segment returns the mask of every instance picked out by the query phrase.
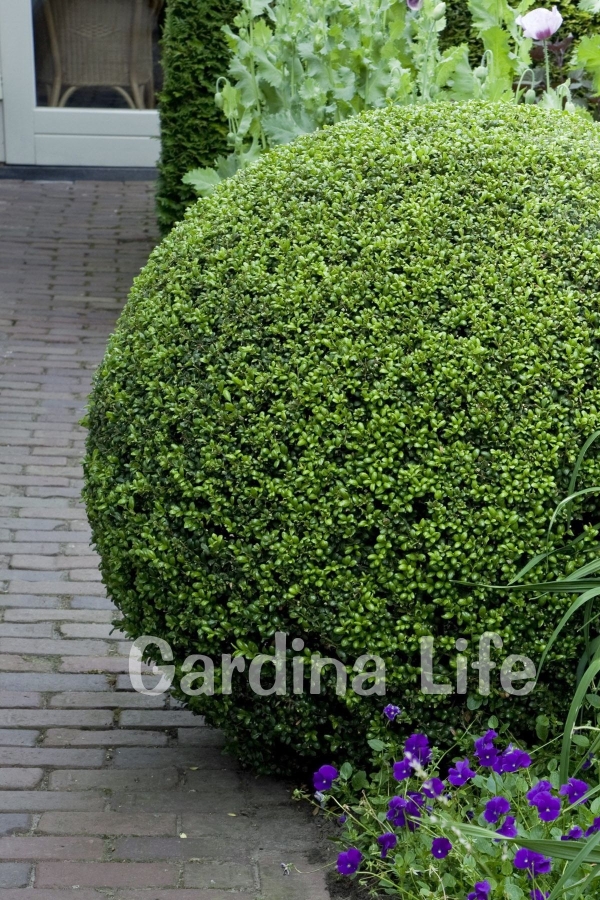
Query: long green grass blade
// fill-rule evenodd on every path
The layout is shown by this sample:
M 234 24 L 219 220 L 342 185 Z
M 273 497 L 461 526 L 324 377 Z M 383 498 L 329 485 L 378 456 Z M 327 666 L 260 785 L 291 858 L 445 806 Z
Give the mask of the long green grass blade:
M 520 570 L 508 584 L 509 587 L 518 582 L 535 567 L 553 555 L 567 554 L 572 552 L 576 552 L 579 543 L 587 537 L 586 533 L 582 533 L 576 538 L 564 545 L 558 548 L 553 548 L 535 556 Z M 600 545 L 596 545 L 595 549 L 600 549 Z
M 578 777 L 583 764 L 590 754 L 595 755 L 600 747 L 600 734 L 596 734 L 598 735 L 592 740 L 585 757 L 580 762 L 575 769 L 573 773 L 573 777 Z M 580 802 L 582 803 L 586 802 L 600 792 L 600 784 L 596 787 L 591 789 L 582 797 Z
M 569 864 L 566 868 L 551 892 L 548 900 L 556 900 L 557 897 L 564 892 L 564 886 L 577 872 L 580 867 L 585 863 L 590 861 L 590 857 L 600 841 L 600 832 L 595 834 L 587 841 L 574 859 Z
M 594 587 L 600 587 L 600 579 L 595 578 L 585 579 L 569 580 L 565 579 L 549 582 L 520 584 L 508 586 L 504 585 L 482 585 L 480 584 L 470 585 L 479 587 L 483 586 L 488 587 L 493 589 L 515 591 L 529 591 L 535 594 L 546 593 L 578 593 Z
M 600 594 L 600 586 L 582 594 L 569 608 L 560 621 L 549 640 L 542 654 L 538 668 L 536 683 L 538 682 L 542 668 L 551 649 L 568 621 L 581 607 L 586 605 L 591 600 Z
M 557 518 L 560 513 L 565 507 L 569 509 L 574 500 L 580 497 L 593 493 L 600 493 L 600 487 L 590 487 L 571 493 L 558 504 L 552 515 L 547 534 L 547 543 L 549 544 L 551 533 Z
M 576 461 L 571 477 L 568 490 L 568 494 L 571 495 L 575 492 L 576 485 L 580 470 L 588 450 L 600 436 L 600 430 L 597 430 L 587 439 L 580 452 Z
M 569 776 L 570 752 L 573 728 L 589 686 L 593 679 L 600 671 L 600 660 L 595 660 L 588 668 L 584 674 L 577 688 L 566 720 L 561 750 L 560 759 L 559 775 L 561 784 L 565 784 Z
M 596 558 L 565 577 L 564 581 L 576 581 L 596 572 L 600 569 L 600 558 Z M 562 581 L 564 579 L 559 579 L 558 581 Z
M 512 840 L 519 845 L 535 851 L 553 859 L 574 860 L 583 850 L 584 854 L 584 861 L 588 863 L 596 864 L 600 863 L 600 849 L 589 849 L 587 842 L 575 841 L 537 840 L 518 837 Z
M 591 636 L 591 620 L 593 612 L 593 598 L 589 598 L 585 605 L 584 614 L 584 636 L 585 646 L 584 655 L 586 658 L 586 662 L 589 662 L 593 657 L 595 653 Z M 577 683 L 581 680 L 581 676 L 578 672 Z
M 585 862 L 596 864 L 600 864 L 600 849 L 596 849 L 597 840 L 592 846 L 591 840 L 583 841 L 579 840 L 565 841 L 546 839 L 531 839 L 521 836 L 514 838 L 499 837 L 495 831 L 490 831 L 479 826 L 451 821 L 441 816 L 440 820 L 446 827 L 446 834 L 453 833 L 457 835 L 494 841 L 500 840 L 533 850 L 551 858 L 572 861 L 580 855 Z M 597 837 L 600 839 L 600 832 Z
M 582 887 L 581 894 L 587 893 L 589 887 L 591 887 L 591 883 L 599 877 L 600 877 L 600 869 L 596 868 L 590 872 L 584 881 L 581 887 Z

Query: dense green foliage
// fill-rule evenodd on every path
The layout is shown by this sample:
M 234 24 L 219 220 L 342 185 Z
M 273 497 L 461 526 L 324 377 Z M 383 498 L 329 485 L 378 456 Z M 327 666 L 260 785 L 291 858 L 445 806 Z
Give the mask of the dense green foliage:
M 162 43 L 162 64 L 164 72 L 164 86 L 160 96 L 161 148 L 160 171 L 157 202 L 159 223 L 164 231 L 168 230 L 174 222 L 182 217 L 185 209 L 195 198 L 194 192 L 181 181 L 187 171 L 197 165 L 212 165 L 216 157 L 226 149 L 227 128 L 214 104 L 215 81 L 227 68 L 228 51 L 222 27 L 232 21 L 239 6 L 238 0 L 168 0 Z
M 563 668 L 552 666 L 551 690 L 521 700 L 500 695 L 496 678 L 490 698 L 455 696 L 425 696 L 418 691 L 419 638 L 436 636 L 436 673 L 453 677 L 456 638 L 469 639 L 468 655 L 477 655 L 477 638 L 487 629 L 503 635 L 506 652 L 538 657 L 568 600 L 556 593 L 535 598 L 461 587 L 458 581 L 504 583 L 541 547 L 557 496 L 563 496 L 578 449 L 600 423 L 598 359 L 600 348 L 600 138 L 595 124 L 571 115 L 521 105 L 470 103 L 391 108 L 359 116 L 275 150 L 197 204 L 155 252 L 137 281 L 96 379 L 90 407 L 85 497 L 106 584 L 131 635 L 158 635 L 171 643 L 179 666 L 188 653 L 268 653 L 277 629 L 304 640 L 308 651 L 337 657 L 350 665 L 363 653 L 380 654 L 388 665 L 388 699 L 403 707 L 406 725 L 426 726 L 434 741 L 468 720 L 479 703 L 522 733 L 541 708 L 550 717 L 564 714 L 568 693 L 557 687 L 578 653 L 572 635 L 559 644 Z M 223 729 L 243 761 L 283 771 L 307 758 L 353 757 L 380 728 L 382 697 L 311 695 L 256 697 L 238 673 L 232 696 L 192 697 L 189 704 Z M 592 544 L 585 528 L 594 500 L 584 497 L 573 513 L 573 528 Z M 581 473 L 581 485 L 600 481 L 600 466 L 592 454 Z M 543 578 L 563 574 L 564 561 L 551 560 Z M 553 540 L 564 540 L 564 523 L 553 532 Z

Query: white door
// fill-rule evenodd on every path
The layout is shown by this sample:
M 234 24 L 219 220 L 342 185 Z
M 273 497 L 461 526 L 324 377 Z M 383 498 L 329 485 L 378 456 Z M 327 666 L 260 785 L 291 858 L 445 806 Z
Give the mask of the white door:
M 24 165 L 150 167 L 155 165 L 159 154 L 159 122 L 155 104 L 156 82 L 160 72 L 157 60 L 157 26 L 162 0 L 0 0 L 0 54 L 6 163 Z

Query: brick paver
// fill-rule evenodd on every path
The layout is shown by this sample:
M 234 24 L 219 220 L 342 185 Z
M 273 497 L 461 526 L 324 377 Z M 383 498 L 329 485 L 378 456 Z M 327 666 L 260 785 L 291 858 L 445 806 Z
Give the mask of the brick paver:
M 222 900 L 236 896 L 244 900 L 327 900 L 320 832 L 309 816 L 290 801 L 286 784 L 241 774 L 234 761 L 221 753 L 221 737 L 166 697 L 138 695 L 132 691 L 127 674 L 128 642 L 110 624 L 115 612 L 102 586 L 80 497 L 84 434 L 80 424 L 92 376 L 132 281 L 157 239 L 153 222 L 153 185 L 142 183 L 44 183 L 0 181 L 0 900 Z M 293 864 L 302 874 L 283 875 L 282 863 Z

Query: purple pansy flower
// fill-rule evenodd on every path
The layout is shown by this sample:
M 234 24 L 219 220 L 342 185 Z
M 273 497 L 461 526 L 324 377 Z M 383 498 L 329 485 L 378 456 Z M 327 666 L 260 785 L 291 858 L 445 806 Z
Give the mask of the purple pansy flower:
M 532 759 L 530 755 L 526 751 L 520 750 L 515 751 L 519 756 L 519 763 L 518 768 L 529 768 L 532 764 Z
M 515 818 L 511 816 L 507 816 L 502 826 L 496 830 L 496 833 L 503 837 L 508 838 L 513 838 L 517 836 L 518 832 L 517 828 L 515 824 Z
M 540 780 L 527 792 L 526 796 L 529 802 L 530 807 L 531 806 L 535 805 L 535 798 L 539 793 L 543 792 L 552 791 L 552 786 L 550 782 L 546 780 Z
M 486 804 L 483 817 L 488 824 L 496 824 L 499 820 L 501 816 L 506 814 L 510 809 L 510 803 L 503 797 L 497 796 L 490 799 Z
M 485 767 L 493 767 L 498 758 L 498 752 L 496 748 L 492 746 L 484 747 L 477 755 L 480 766 Z
M 534 888 L 530 893 L 531 900 L 546 900 L 550 895 L 550 891 L 543 892 L 540 888 Z
M 421 808 L 425 802 L 424 796 L 419 792 L 413 792 L 409 791 L 407 800 L 406 801 L 406 813 L 412 818 L 407 823 L 410 831 L 414 831 L 419 827 L 419 823 L 413 820 L 421 818 Z
M 425 799 L 422 793 L 413 791 L 408 792 L 407 810 L 410 815 L 420 815 L 420 808 L 425 804 Z
M 474 741 L 475 755 L 479 757 L 483 754 L 491 750 L 497 751 L 494 746 L 494 742 L 498 735 L 496 731 L 490 729 L 481 737 L 475 739 Z
M 481 738 L 475 738 L 475 755 L 479 761 L 479 766 L 491 766 L 496 760 L 498 756 L 498 749 L 493 745 L 498 735 L 491 727 Z
M 590 753 L 582 765 L 582 770 L 589 770 L 591 767 L 594 761 L 595 757 L 593 753 Z
M 402 797 L 396 796 L 391 798 L 388 804 L 388 811 L 386 815 L 387 820 L 391 822 L 394 827 L 403 827 L 406 823 L 406 814 L 407 800 Z
M 344 875 L 352 875 L 358 870 L 360 863 L 363 857 L 361 852 L 356 848 L 350 848 L 340 853 L 337 860 L 337 869 L 339 874 Z
M 389 721 L 394 721 L 401 713 L 400 707 L 390 704 L 389 704 L 383 709 L 383 713 Z
M 347 816 L 344 814 L 343 814 L 339 816 L 337 820 L 340 825 L 343 825 L 347 820 Z
M 397 836 L 391 832 L 386 832 L 378 837 L 377 841 L 381 848 L 381 858 L 385 859 L 389 850 L 393 849 L 397 843 Z
M 481 882 L 477 882 L 474 886 L 474 890 L 467 895 L 467 900 L 488 900 L 489 895 L 491 892 L 491 884 L 486 880 Z
M 592 825 L 587 829 L 585 833 L 585 837 L 588 837 L 600 831 L 600 817 L 596 817 L 594 820 Z
M 427 735 L 419 733 L 413 733 L 406 741 L 404 749 L 405 757 L 412 761 L 412 759 L 416 760 L 420 765 L 425 766 L 430 762 L 431 756 L 431 752 Z
M 589 785 L 584 781 L 574 778 L 569 778 L 568 783 L 560 787 L 559 794 L 567 797 L 570 804 L 573 805 L 579 803 L 581 799 L 589 790 Z
M 475 776 L 475 772 L 471 770 L 468 758 L 456 761 L 453 767 L 449 769 L 448 779 L 451 784 L 456 787 L 461 787 L 469 780 Z
M 495 758 L 493 758 L 489 764 L 490 768 L 497 774 L 503 774 L 511 763 L 510 755 L 507 749 L 504 753 L 496 754 Z
M 432 843 L 431 852 L 434 857 L 438 859 L 445 859 L 452 849 L 452 843 L 446 838 L 440 837 L 434 839 Z
M 490 729 L 481 737 L 474 739 L 474 751 L 480 765 L 488 766 L 496 760 L 498 753 L 497 749 L 494 745 L 494 741 L 498 736 L 496 731 Z
M 313 776 L 313 782 L 314 786 L 317 791 L 326 791 L 332 788 L 333 781 L 337 779 L 339 774 L 337 769 L 330 765 L 322 765 Z
M 444 790 L 444 784 L 438 777 L 432 777 L 423 783 L 422 788 L 422 792 L 428 797 L 433 799 L 441 795 Z
M 409 761 L 406 759 L 393 763 L 393 776 L 395 780 L 400 781 L 404 780 L 410 777 L 412 773 L 412 768 Z
M 532 765 L 532 760 L 529 754 L 524 751 L 510 746 L 490 765 L 497 774 L 512 773 L 522 768 L 528 768 Z
M 550 859 L 545 857 L 541 854 L 525 848 L 520 848 L 517 852 L 513 861 L 513 865 L 518 869 L 527 871 L 529 877 L 533 878 L 550 872 L 552 864 Z
M 566 835 L 561 836 L 561 841 L 577 840 L 583 838 L 584 834 L 583 830 L 578 826 L 573 826 L 570 830 Z
M 559 799 L 553 796 L 547 791 L 542 791 L 536 794 L 535 798 L 532 802 L 532 805 L 536 806 L 538 810 L 538 814 L 541 821 L 548 822 L 555 821 L 560 814 L 561 808 L 561 803 Z

